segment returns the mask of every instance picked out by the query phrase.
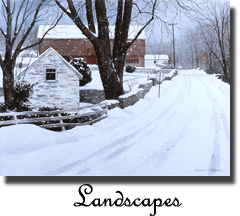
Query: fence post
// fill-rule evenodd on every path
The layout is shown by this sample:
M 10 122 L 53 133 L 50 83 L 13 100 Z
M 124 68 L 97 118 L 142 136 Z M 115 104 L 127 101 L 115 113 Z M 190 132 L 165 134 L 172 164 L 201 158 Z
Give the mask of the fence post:
M 59 122 L 62 124 L 61 129 L 63 131 L 65 131 L 65 126 L 63 124 L 63 120 L 61 118 L 62 117 L 60 112 L 59 111 L 58 116 L 60 119 Z
M 18 124 L 18 120 L 16 114 L 14 114 L 13 117 L 14 120 L 16 125 Z
M 161 77 L 161 70 L 159 73 L 159 89 L 158 98 L 160 98 L 160 91 Z

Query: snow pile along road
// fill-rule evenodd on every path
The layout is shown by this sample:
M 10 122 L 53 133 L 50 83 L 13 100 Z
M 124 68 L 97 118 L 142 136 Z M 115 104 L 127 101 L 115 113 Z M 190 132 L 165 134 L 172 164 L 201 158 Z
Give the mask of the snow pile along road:
M 63 132 L 52 132 L 33 125 L 19 125 L 0 128 L 0 174 L 5 176 L 14 175 L 109 175 L 138 175 L 171 176 L 230 175 L 230 86 L 211 75 L 207 75 L 204 71 L 196 70 L 186 70 L 170 81 L 165 81 L 161 86 L 161 98 L 158 98 L 158 86 L 153 87 L 147 95 L 135 105 L 124 109 L 116 108 L 108 112 L 109 117 L 91 126 L 82 126 Z

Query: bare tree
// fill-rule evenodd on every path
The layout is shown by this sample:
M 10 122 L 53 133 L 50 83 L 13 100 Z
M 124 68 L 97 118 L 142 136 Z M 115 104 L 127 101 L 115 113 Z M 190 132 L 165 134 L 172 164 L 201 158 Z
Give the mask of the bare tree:
M 135 85 L 137 85 L 139 81 L 139 78 L 129 78 L 131 79 L 127 79 L 122 82 L 124 83 L 128 86 L 130 93 L 131 91 Z
M 227 77 L 228 72 L 230 72 L 230 47 L 229 43 L 230 39 L 230 1 L 213 1 L 208 4 L 206 8 L 206 12 L 199 18 L 199 24 L 203 38 L 208 48 L 211 53 L 216 59 L 221 66 L 223 71 L 224 76 Z M 214 49 L 215 46 L 218 49 Z
M 56 0 L 55 1 L 57 4 L 73 21 L 82 32 L 92 43 L 94 47 L 97 57 L 100 74 L 102 81 L 105 93 L 107 99 L 114 99 L 123 94 L 123 70 L 126 56 L 126 52 L 131 45 L 135 42 L 138 37 L 145 28 L 154 18 L 154 14 L 157 4 L 157 0 L 153 1 L 150 1 L 151 7 L 151 16 L 144 26 L 140 30 L 136 35 L 134 39 L 128 42 L 129 25 L 130 26 L 132 12 L 134 4 L 133 0 L 128 0 L 124 2 L 124 0 L 118 0 L 116 8 L 117 14 L 116 13 L 115 34 L 115 38 L 113 46 L 113 50 L 111 50 L 109 32 L 109 22 L 107 13 L 107 9 L 110 8 L 104 0 L 95 0 L 95 9 L 96 17 L 98 25 L 98 37 L 93 33 L 95 33 L 92 2 L 91 0 L 86 0 L 87 22 L 88 20 L 89 29 L 84 25 L 83 20 L 79 15 L 73 1 L 71 0 L 67 0 L 67 7 L 63 5 L 60 1 Z M 141 12 L 141 7 L 137 9 Z
M 28 38 L 30 34 L 33 30 L 36 24 L 44 19 L 44 15 L 43 10 L 45 10 L 45 14 L 49 9 L 49 0 L 41 0 L 37 1 L 31 0 L 1 0 L 1 19 L 5 22 L 0 29 L 0 33 L 4 36 L 5 42 L 5 55 L 3 58 L 0 53 L 0 63 L 3 73 L 3 82 L 4 96 L 6 109 L 11 109 L 13 101 L 12 93 L 14 85 L 14 69 L 16 62 L 16 60 L 20 53 L 41 43 L 44 37 L 41 40 L 33 42 L 34 43 L 29 42 Z M 52 25 L 44 35 L 55 26 L 62 17 L 63 13 L 56 17 L 58 18 L 52 23 Z
M 106 99 L 114 99 L 119 97 L 123 92 L 123 70 L 126 57 L 126 53 L 130 46 L 132 46 L 144 29 L 156 18 L 161 19 L 160 15 L 164 6 L 165 11 L 173 5 L 177 8 L 177 14 L 181 9 L 186 10 L 190 9 L 184 4 L 185 0 L 180 0 L 176 1 L 172 0 L 167 1 L 151 0 L 140 0 L 136 1 L 132 0 L 118 0 L 114 1 L 96 0 L 95 1 L 89 0 L 85 0 L 85 8 L 87 20 L 89 28 L 84 24 L 85 19 L 77 6 L 79 2 L 72 0 L 55 0 L 56 4 L 70 17 L 75 24 L 90 41 L 93 45 L 97 56 L 99 70 L 105 93 Z M 135 36 L 132 40 L 128 41 L 129 27 L 132 21 L 142 26 L 135 35 Z M 113 47 L 111 50 L 109 32 L 109 20 L 113 20 L 113 16 L 115 19 L 114 25 L 115 27 L 115 31 Z M 95 34 L 95 20 L 97 21 L 98 31 L 98 35 Z M 138 19 L 140 15 L 142 19 Z M 157 8 L 159 13 L 156 12 Z M 83 10 L 83 3 L 82 8 Z

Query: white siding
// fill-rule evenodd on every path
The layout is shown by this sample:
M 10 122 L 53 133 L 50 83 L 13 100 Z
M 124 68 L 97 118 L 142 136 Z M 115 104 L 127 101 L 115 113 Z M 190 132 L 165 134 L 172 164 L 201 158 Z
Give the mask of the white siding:
M 75 73 L 64 63 L 62 59 L 50 52 L 37 61 L 27 69 L 25 75 L 23 75 L 25 82 L 29 83 L 34 84 L 33 93 L 31 97 L 30 101 L 34 107 L 39 107 L 46 106 L 51 107 L 56 106 L 60 108 L 74 108 L 79 106 L 80 97 L 79 94 L 79 76 Z M 45 80 L 45 74 L 46 68 L 55 68 L 57 73 L 57 78 L 56 82 L 49 82 Z

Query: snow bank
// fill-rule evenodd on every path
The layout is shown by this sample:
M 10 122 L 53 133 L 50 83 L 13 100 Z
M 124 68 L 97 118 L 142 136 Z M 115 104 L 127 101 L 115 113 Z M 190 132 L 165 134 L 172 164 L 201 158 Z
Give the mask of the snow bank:
M 176 77 L 170 82 L 164 82 L 161 86 L 161 97 L 158 98 L 158 86 L 152 88 L 146 96 L 133 106 L 128 107 L 124 109 L 116 108 L 108 112 L 108 118 L 101 121 L 91 126 L 82 126 L 63 132 L 52 132 L 33 125 L 19 125 L 0 128 L 0 174 L 5 176 L 16 175 L 59 175 L 116 176 L 198 176 L 219 175 L 226 176 L 230 175 L 230 86 L 213 76 L 200 71 L 190 70 L 186 71 L 182 70 L 182 74 Z
M 84 86 L 79 87 L 80 90 L 85 89 L 90 89 L 103 90 L 103 87 L 100 75 L 98 70 L 92 70 L 92 81 Z

